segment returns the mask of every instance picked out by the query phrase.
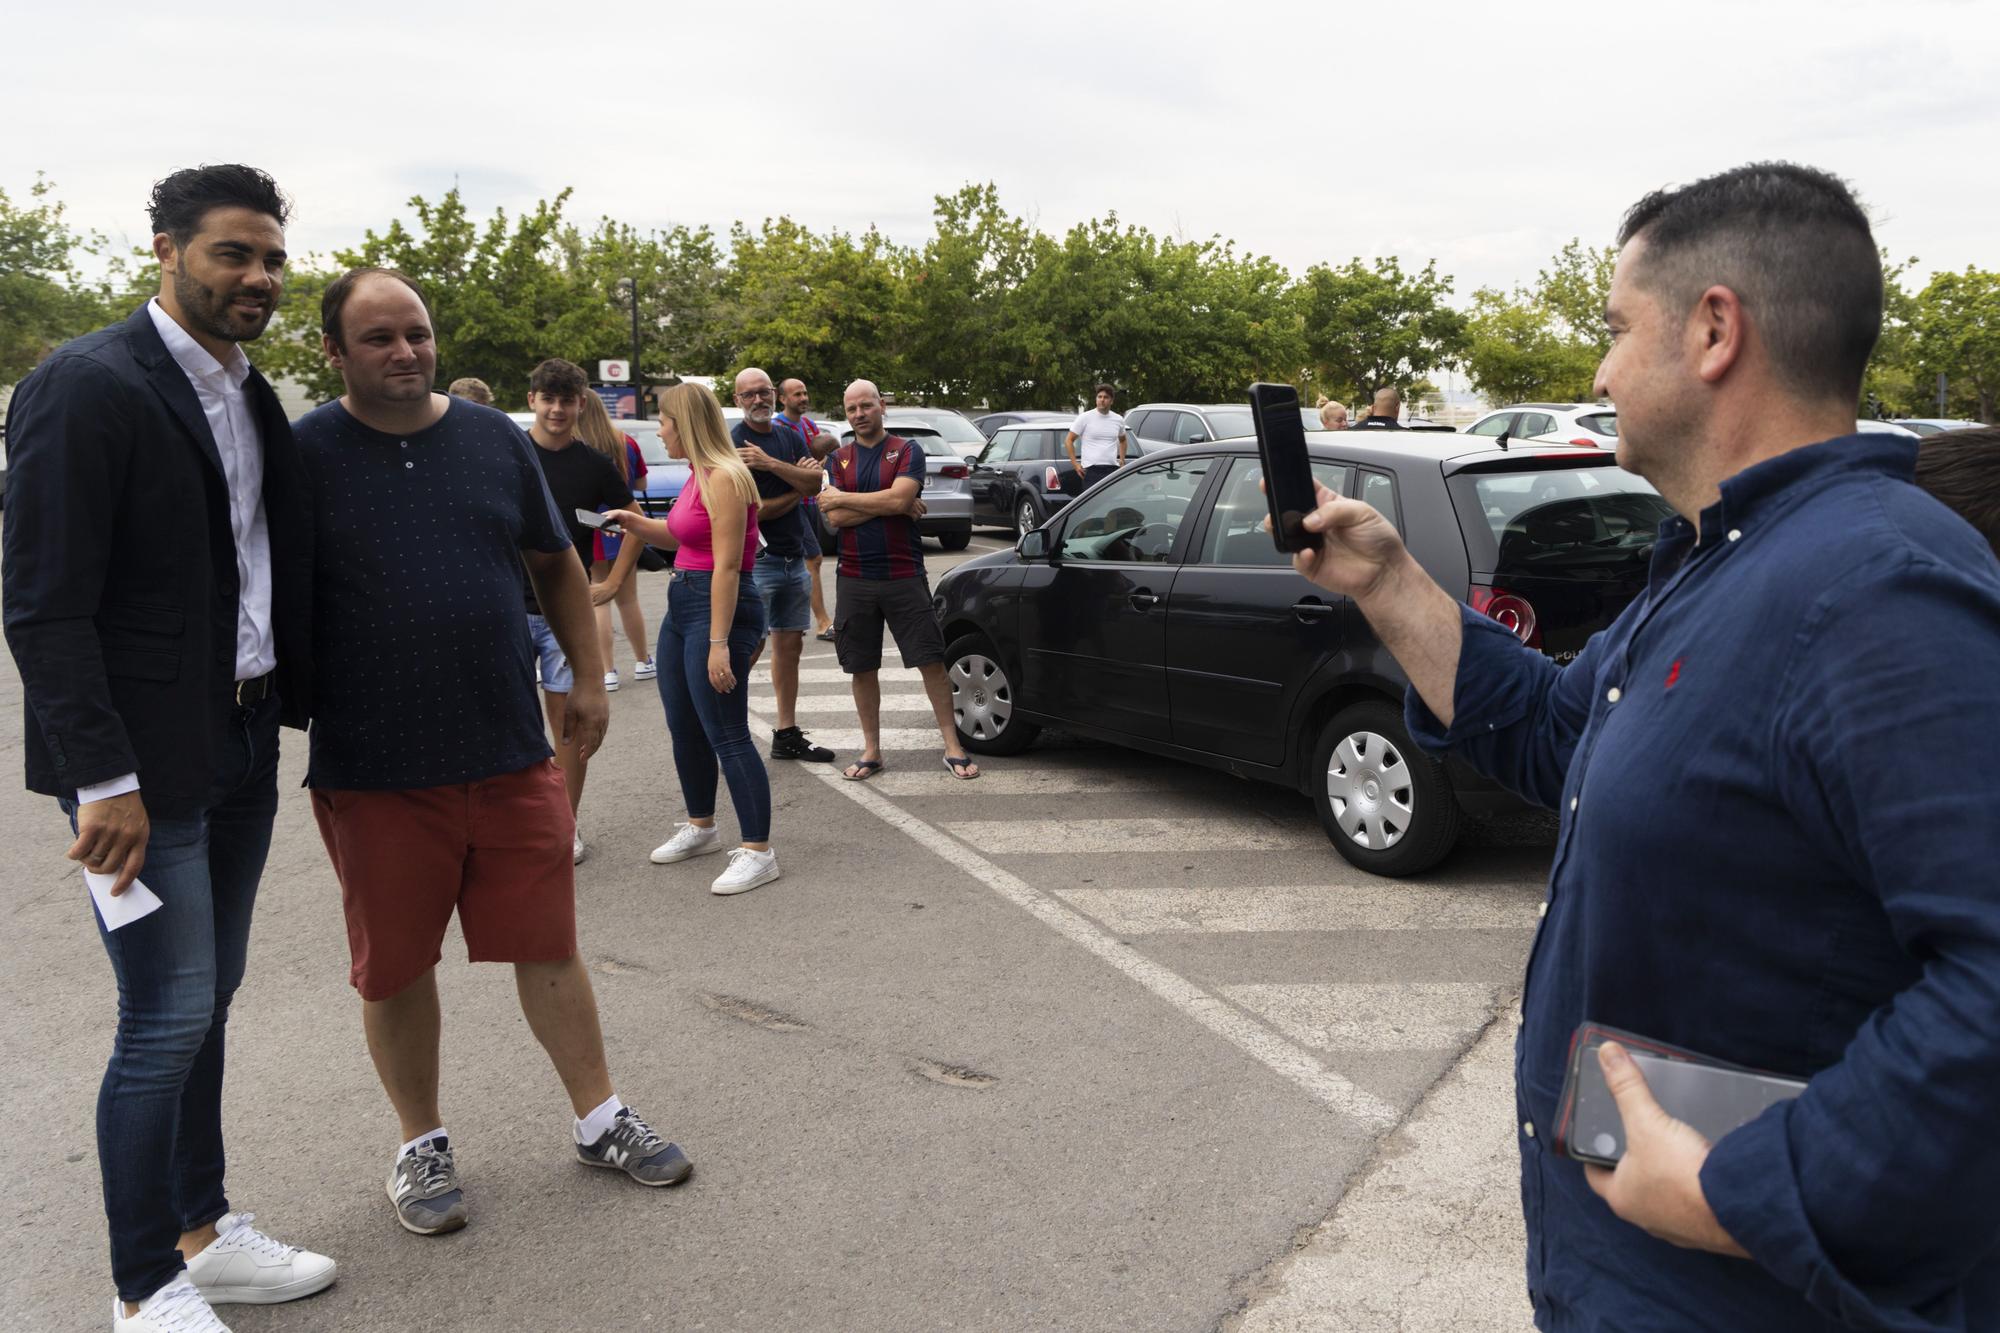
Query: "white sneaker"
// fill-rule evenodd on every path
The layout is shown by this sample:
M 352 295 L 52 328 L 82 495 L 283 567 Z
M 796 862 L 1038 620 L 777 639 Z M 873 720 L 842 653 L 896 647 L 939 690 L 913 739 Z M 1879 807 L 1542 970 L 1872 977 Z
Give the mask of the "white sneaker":
M 650 658 L 643 661 L 635 662 L 633 669 L 634 680 L 644 680 L 656 678 L 657 670 L 654 660 Z
M 604 687 L 607 692 L 616 692 L 620 687 L 620 680 L 619 673 L 615 669 L 604 672 L 603 680 Z
M 711 892 L 717 895 L 731 895 L 741 893 L 775 880 L 781 876 L 774 850 L 756 851 L 740 847 L 732 851 L 728 867 L 711 885 Z
M 228 1214 L 217 1222 L 218 1239 L 186 1261 L 188 1278 L 211 1306 L 231 1303 L 270 1304 L 286 1302 L 321 1291 L 335 1282 L 336 1264 L 332 1258 L 279 1242 L 252 1226 L 255 1215 L 247 1211 Z
M 573 836 L 573 864 L 579 864 L 586 858 L 586 848 L 579 832 Z
M 129 1317 L 124 1315 L 124 1301 L 113 1296 L 113 1333 L 231 1333 L 184 1273 L 140 1304 L 136 1313 Z
M 653 864 L 671 864 L 697 856 L 714 853 L 722 850 L 719 831 L 715 826 L 703 827 L 687 823 L 681 825 L 671 839 L 652 851 L 649 858 Z

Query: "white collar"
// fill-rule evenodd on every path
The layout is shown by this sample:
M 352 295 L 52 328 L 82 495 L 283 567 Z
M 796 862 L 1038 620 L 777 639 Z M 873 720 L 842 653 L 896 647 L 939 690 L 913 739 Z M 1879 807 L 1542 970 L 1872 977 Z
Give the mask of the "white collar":
M 166 347 L 186 374 L 195 379 L 226 378 L 232 387 L 240 389 L 249 376 L 251 366 L 240 345 L 231 343 L 228 361 L 219 361 L 204 348 L 162 308 L 155 297 L 147 303 L 147 309 Z

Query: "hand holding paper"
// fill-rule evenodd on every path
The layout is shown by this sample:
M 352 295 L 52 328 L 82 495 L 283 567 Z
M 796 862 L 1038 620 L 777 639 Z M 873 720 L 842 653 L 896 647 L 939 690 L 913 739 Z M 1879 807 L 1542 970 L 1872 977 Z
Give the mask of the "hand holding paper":
M 113 891 L 118 879 L 116 875 L 99 873 L 85 868 L 85 879 L 105 929 L 114 931 L 153 912 L 162 906 L 162 901 L 139 880 L 134 879 L 124 893 L 113 896 Z

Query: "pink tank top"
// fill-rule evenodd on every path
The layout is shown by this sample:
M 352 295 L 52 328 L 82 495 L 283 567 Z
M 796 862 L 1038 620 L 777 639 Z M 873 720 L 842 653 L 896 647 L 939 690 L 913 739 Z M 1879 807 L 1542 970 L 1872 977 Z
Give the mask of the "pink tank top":
M 669 512 L 668 525 L 679 545 L 674 560 L 675 567 L 684 570 L 713 571 L 716 567 L 713 551 L 713 532 L 709 513 L 703 503 L 700 490 L 691 477 Z M 746 504 L 747 518 L 740 571 L 747 576 L 756 559 L 758 530 L 757 506 Z

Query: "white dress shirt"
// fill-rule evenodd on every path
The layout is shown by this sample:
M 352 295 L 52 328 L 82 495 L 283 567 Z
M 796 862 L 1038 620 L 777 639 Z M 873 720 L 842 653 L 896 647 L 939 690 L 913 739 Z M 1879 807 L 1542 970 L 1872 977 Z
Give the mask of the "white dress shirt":
M 146 307 L 165 345 L 192 385 L 218 450 L 226 480 L 238 576 L 239 602 L 235 679 L 241 681 L 263 676 L 275 668 L 275 646 L 272 625 L 272 572 L 267 518 L 263 497 L 264 456 L 260 430 L 243 388 L 251 367 L 241 347 L 232 343 L 227 362 L 218 362 L 153 300 Z M 137 775 L 128 775 L 78 790 L 81 804 L 138 789 Z

